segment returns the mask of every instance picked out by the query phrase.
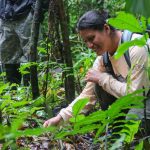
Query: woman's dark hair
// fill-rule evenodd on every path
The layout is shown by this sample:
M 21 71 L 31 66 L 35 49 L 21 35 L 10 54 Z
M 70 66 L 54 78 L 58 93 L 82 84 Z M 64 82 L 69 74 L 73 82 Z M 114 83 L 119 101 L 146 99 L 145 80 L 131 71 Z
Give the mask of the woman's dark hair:
M 77 31 L 83 30 L 86 29 L 91 29 L 98 30 L 102 31 L 104 27 L 104 24 L 106 24 L 106 22 L 109 17 L 108 12 L 104 11 L 100 12 L 96 10 L 93 10 L 89 11 L 82 15 L 79 20 L 77 24 Z M 109 25 L 111 29 L 111 30 L 115 30 L 115 28 L 113 28 L 113 27 Z

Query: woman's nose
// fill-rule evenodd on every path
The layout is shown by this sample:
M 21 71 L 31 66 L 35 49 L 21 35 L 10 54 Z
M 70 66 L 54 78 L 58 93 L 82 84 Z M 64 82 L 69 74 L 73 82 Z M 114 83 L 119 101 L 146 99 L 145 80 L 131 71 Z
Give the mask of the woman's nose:
M 93 45 L 93 43 L 91 42 L 87 42 L 87 47 L 92 49 Z

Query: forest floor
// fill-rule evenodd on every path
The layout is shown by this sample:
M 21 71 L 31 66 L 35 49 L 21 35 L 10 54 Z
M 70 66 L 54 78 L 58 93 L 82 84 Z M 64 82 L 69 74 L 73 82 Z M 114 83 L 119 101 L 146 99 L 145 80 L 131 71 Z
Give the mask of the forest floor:
M 26 148 L 32 150 L 96 150 L 100 149 L 100 144 L 94 144 L 92 139 L 88 135 L 80 136 L 75 136 L 70 138 L 68 142 L 65 142 L 61 140 L 52 140 L 50 139 L 48 134 L 45 134 L 45 136 L 42 136 L 38 137 L 34 136 L 30 137 L 22 138 L 17 139 L 17 143 L 16 143 L 19 148 Z

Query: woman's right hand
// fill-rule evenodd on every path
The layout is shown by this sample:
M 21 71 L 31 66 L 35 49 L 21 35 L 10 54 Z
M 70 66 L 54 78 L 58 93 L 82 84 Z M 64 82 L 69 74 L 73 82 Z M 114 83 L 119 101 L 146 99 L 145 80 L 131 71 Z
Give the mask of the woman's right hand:
M 45 127 L 52 126 L 56 126 L 63 120 L 61 116 L 58 114 L 57 116 L 50 119 L 44 122 L 43 126 Z

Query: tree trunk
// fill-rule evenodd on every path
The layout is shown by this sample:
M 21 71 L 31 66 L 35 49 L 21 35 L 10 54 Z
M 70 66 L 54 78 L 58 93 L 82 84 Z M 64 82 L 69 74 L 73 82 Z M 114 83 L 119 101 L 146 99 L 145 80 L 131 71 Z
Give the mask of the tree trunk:
M 37 58 L 37 46 L 39 34 L 40 21 L 41 13 L 42 13 L 41 8 L 42 4 L 42 0 L 37 0 L 35 5 L 35 9 L 34 13 L 32 26 L 31 37 L 31 45 L 30 58 L 30 62 L 36 62 Z M 38 82 L 37 69 L 37 65 L 35 64 L 33 64 L 30 69 L 31 76 L 31 80 L 32 92 L 33 99 L 35 99 L 40 95 L 39 92 Z
M 62 35 L 63 44 L 64 48 L 64 58 L 66 65 L 67 68 L 65 72 L 65 85 L 66 99 L 70 101 L 72 101 L 75 97 L 75 87 L 74 80 L 73 69 L 72 58 L 70 46 L 69 35 L 69 30 L 67 22 L 67 18 L 64 7 L 63 0 L 56 0 L 57 4 L 59 8 L 60 23 Z

